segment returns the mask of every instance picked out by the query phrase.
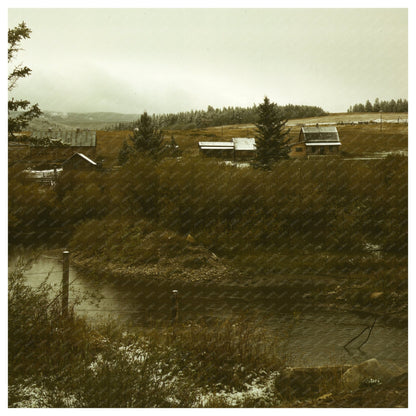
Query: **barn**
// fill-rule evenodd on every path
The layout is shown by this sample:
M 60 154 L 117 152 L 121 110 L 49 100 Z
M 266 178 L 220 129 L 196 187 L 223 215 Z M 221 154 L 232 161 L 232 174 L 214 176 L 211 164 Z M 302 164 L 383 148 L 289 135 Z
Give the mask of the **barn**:
M 334 126 L 320 126 L 319 125 L 312 127 L 302 127 L 300 132 L 298 141 L 290 144 L 291 149 L 288 156 L 295 158 L 324 155 L 338 155 L 341 144 L 337 128 Z
M 54 130 L 49 129 L 47 130 L 36 130 L 31 133 L 31 138 L 39 140 L 39 145 L 35 144 L 31 144 L 31 154 L 32 158 L 37 156 L 55 160 L 55 161 L 64 160 L 71 156 L 75 152 L 81 152 L 90 157 L 94 157 L 96 152 L 96 131 L 78 129 L 71 131 Z M 42 145 L 42 141 L 48 141 L 57 145 L 47 146 Z

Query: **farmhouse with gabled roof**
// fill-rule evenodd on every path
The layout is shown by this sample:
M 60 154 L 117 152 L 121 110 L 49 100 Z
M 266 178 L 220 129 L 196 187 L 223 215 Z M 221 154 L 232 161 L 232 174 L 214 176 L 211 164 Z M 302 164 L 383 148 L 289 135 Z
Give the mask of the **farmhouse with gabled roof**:
M 339 137 L 337 128 L 334 126 L 320 126 L 318 125 L 314 127 L 302 127 L 299 136 L 298 142 L 292 143 L 290 145 L 291 149 L 289 155 L 291 157 L 306 157 L 318 155 L 338 155 L 341 144 Z

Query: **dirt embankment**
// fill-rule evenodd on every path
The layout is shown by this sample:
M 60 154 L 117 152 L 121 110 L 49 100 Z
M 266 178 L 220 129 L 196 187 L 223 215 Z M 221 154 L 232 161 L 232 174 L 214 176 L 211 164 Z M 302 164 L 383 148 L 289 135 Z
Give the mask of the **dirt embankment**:
M 145 262 L 139 265 L 131 265 L 119 263 L 116 259 L 112 260 L 104 260 L 98 257 L 84 257 L 82 254 L 75 252 L 73 256 L 73 261 L 74 265 L 82 269 L 91 270 L 104 275 L 112 275 L 118 278 L 131 279 L 139 278 L 159 279 L 192 283 L 204 283 L 208 282 L 221 283 L 231 278 L 233 271 L 213 253 L 198 247 L 188 247 L 187 252 L 173 258 L 169 257 L 160 257 L 157 261 Z

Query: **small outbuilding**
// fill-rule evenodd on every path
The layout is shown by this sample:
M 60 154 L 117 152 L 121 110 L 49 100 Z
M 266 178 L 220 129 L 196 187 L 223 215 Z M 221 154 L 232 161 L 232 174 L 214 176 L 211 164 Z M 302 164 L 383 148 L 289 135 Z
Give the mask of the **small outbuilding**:
M 302 127 L 299 136 L 298 142 L 292 143 L 290 145 L 291 149 L 288 156 L 295 158 L 300 157 L 306 157 L 318 155 L 338 155 L 341 144 L 337 128 L 334 126 L 320 126 L 319 125 L 312 127 Z
M 89 171 L 94 170 L 98 167 L 97 163 L 92 160 L 86 156 L 82 153 L 74 153 L 70 158 L 63 162 L 62 166 L 64 171 L 74 170 L 83 171 Z
M 234 142 L 211 142 L 205 141 L 203 142 L 199 142 L 199 147 L 200 153 L 206 156 L 209 156 L 225 158 L 234 158 Z
M 254 138 L 233 138 L 231 142 L 220 141 L 218 142 L 199 142 L 199 149 L 202 154 L 209 156 L 231 159 L 250 159 L 254 158 L 256 150 L 256 144 Z

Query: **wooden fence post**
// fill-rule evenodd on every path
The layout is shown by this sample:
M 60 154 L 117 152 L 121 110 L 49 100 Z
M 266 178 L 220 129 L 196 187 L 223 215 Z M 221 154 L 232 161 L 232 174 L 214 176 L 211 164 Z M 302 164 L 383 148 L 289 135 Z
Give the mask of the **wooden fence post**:
M 179 307 L 178 290 L 173 290 L 172 293 L 172 324 L 173 324 L 177 323 L 179 314 Z
M 62 289 L 62 316 L 67 318 L 68 314 L 69 292 L 69 251 L 65 249 L 63 252 L 63 266 Z

